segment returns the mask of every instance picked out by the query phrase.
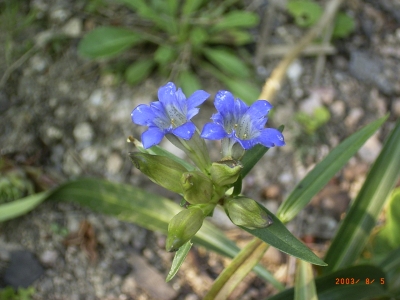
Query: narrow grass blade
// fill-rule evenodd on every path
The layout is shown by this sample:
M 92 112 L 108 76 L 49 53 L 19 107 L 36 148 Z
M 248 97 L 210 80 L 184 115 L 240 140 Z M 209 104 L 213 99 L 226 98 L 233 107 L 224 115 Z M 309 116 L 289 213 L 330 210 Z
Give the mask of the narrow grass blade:
M 356 299 L 374 299 L 380 297 L 386 296 L 387 292 L 385 284 L 381 284 L 381 278 L 385 278 L 385 273 L 381 268 L 370 265 L 361 265 L 340 270 L 318 278 L 315 281 L 318 298 L 320 300 L 333 300 Z M 294 288 L 291 288 L 271 297 L 267 300 L 282 300 L 293 299 L 294 295 Z
M 25 214 L 34 208 L 46 199 L 49 194 L 48 192 L 43 192 L 41 193 L 35 194 L 27 197 L 4 204 L 0 205 L 0 222 L 6 221 L 11 219 Z
M 285 223 L 293 219 L 310 201 L 315 194 L 326 185 L 331 178 L 336 174 L 379 127 L 384 123 L 387 118 L 387 115 L 371 123 L 352 135 L 330 152 L 328 156 L 315 166 L 313 170 L 309 172 L 305 178 L 299 183 L 288 197 L 279 208 L 277 215 L 281 221 Z
M 400 175 L 400 118 L 385 144 L 380 154 L 371 169 L 359 193 L 342 223 L 339 228 L 326 255 L 325 259 L 329 266 L 322 272 L 327 272 L 336 270 L 354 263 L 364 248 L 368 240 L 370 234 L 376 222 L 378 216 L 384 204 Z
M 167 276 L 166 281 L 167 282 L 169 282 L 175 276 L 185 259 L 193 244 L 189 241 L 188 241 L 176 252 L 173 260 L 171 268 Z
M 312 265 L 302 260 L 297 260 L 297 265 L 295 278 L 294 297 L 295 300 L 318 300 L 313 274 Z

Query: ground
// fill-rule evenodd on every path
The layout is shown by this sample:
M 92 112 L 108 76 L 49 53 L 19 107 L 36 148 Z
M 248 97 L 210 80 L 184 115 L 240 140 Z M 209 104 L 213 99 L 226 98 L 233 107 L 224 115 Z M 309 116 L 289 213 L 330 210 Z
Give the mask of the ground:
M 138 105 L 156 100 L 157 88 L 165 83 L 165 79 L 155 74 L 137 86 L 130 86 L 105 70 L 108 63 L 89 61 L 77 55 L 77 45 L 81 37 L 95 25 L 110 23 L 126 10 L 102 8 L 98 14 L 91 15 L 84 11 L 86 0 L 32 1 L 21 1 L 16 12 L 8 12 L 9 20 L 1 23 L 0 36 L 0 76 L 0 153 L 14 169 L 25 170 L 30 167 L 37 171 L 48 186 L 81 176 L 97 177 L 131 184 L 177 200 L 176 196 L 156 186 L 131 165 L 127 155 L 134 147 L 125 141 L 130 134 L 138 138 L 144 129 L 132 124 L 129 113 Z M 371 164 L 377 156 L 388 133 L 400 115 L 400 26 L 400 1 L 369 1 L 353 0 L 345 3 L 342 9 L 355 19 L 355 31 L 347 38 L 332 41 L 336 52 L 328 56 L 321 73 L 315 71 L 316 55 L 302 56 L 288 69 L 288 77 L 273 102 L 275 109 L 268 123 L 274 127 L 285 124 L 286 147 L 270 150 L 244 181 L 243 193 L 261 202 L 274 212 L 299 180 L 336 145 L 356 130 L 389 112 L 389 120 L 366 144 L 347 165 L 288 227 L 294 234 L 305 241 L 317 254 L 322 256 L 352 198 L 356 195 Z M 46 202 L 24 216 L 0 224 L 0 276 L 9 265 L 16 250 L 30 251 L 39 261 L 38 273 L 42 275 L 31 284 L 35 290 L 34 299 L 200 299 L 229 260 L 198 247 L 194 248 L 175 279 L 169 283 L 164 283 L 173 255 L 165 251 L 165 237 L 132 224 L 121 222 L 112 217 L 100 215 L 70 203 Z M 305 34 L 278 5 L 273 19 L 265 55 L 257 67 L 260 86 L 279 61 L 280 56 L 268 56 L 268 46 L 291 45 Z M 271 247 L 262 262 L 281 282 L 291 285 L 295 261 Z M 277 291 L 251 273 L 239 287 L 232 299 L 262 299 Z M 308 135 L 294 118 L 299 111 L 310 112 L 316 107 L 326 107 L 331 115 L 327 124 Z M 217 213 L 213 221 L 241 246 L 250 240 L 248 236 L 232 226 L 223 214 Z M 194 121 L 203 125 L 215 111 L 210 98 Z M 213 95 L 224 87 L 211 78 L 202 78 L 203 88 Z M 270 9 L 274 2 L 253 1 L 248 7 L 263 14 L 263 10 Z M 208 143 L 213 159 L 218 160 L 219 151 L 217 143 Z M 36 9 L 36 14 L 28 26 L 21 25 L 28 17 L 31 9 Z M 42 42 L 45 33 L 53 36 L 50 42 Z M 259 44 L 262 25 L 254 33 Z M 5 8 L 11 1 L 0 1 L 0 7 Z M 162 142 L 167 149 L 175 151 L 172 145 Z M 51 32 L 63 33 L 55 38 Z

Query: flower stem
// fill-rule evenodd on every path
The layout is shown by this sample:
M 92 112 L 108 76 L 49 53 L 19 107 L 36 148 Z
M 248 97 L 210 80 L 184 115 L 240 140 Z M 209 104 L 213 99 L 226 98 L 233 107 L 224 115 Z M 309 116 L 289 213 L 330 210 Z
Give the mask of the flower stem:
M 195 163 L 198 168 L 206 174 L 209 174 L 209 170 L 211 166 L 211 161 L 209 156 L 207 147 L 203 139 L 201 139 L 197 131 L 196 131 L 190 140 L 185 140 L 177 137 L 171 134 L 166 135 L 167 139 L 177 147 L 185 152 L 191 160 Z
M 220 300 L 227 299 L 235 287 L 241 282 L 243 278 L 259 261 L 267 249 L 268 249 L 269 245 L 257 238 L 255 238 L 243 248 L 240 252 L 232 261 L 228 267 L 224 269 L 224 270 L 215 281 L 213 285 L 209 291 L 204 298 L 204 300 Z

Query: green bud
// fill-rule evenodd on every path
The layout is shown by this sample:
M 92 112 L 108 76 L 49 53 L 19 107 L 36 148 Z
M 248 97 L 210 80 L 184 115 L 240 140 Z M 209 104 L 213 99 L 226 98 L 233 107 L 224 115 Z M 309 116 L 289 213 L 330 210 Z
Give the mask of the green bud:
M 246 227 L 250 229 L 263 228 L 270 226 L 273 222 L 272 218 L 263 210 L 255 200 L 248 198 L 240 197 L 228 199 L 224 204 L 224 207 L 227 214 L 231 220 L 235 225 Z
M 173 217 L 168 226 L 168 234 L 166 244 L 166 250 L 170 252 L 177 250 L 194 236 L 201 227 L 205 217 L 202 209 L 195 207 L 190 207 L 182 211 Z
M 180 183 L 180 179 L 183 173 L 188 171 L 186 168 L 177 162 L 168 157 L 164 156 L 153 155 L 144 153 L 136 152 L 131 152 L 129 156 L 134 166 L 138 169 L 144 174 L 151 180 L 155 183 L 171 191 L 178 193 L 183 193 L 182 188 Z
M 208 203 L 211 199 L 213 191 L 213 184 L 210 178 L 203 173 L 199 171 L 194 171 L 190 172 L 186 172 L 182 174 L 181 181 L 182 186 L 183 190 L 183 194 L 186 201 L 192 204 Z
M 241 170 L 243 167 L 239 161 L 231 160 L 224 160 L 222 161 L 213 163 L 211 168 L 210 171 L 212 180 L 215 184 L 217 186 L 222 186 L 232 184 L 237 181 L 238 178 Z

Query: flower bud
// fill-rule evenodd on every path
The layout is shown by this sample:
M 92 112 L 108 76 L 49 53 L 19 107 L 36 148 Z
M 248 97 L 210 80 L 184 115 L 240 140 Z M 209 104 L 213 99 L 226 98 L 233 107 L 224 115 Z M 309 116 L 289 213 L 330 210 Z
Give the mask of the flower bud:
M 168 226 L 168 234 L 166 244 L 166 250 L 170 252 L 178 250 L 178 249 L 194 236 L 201 227 L 205 217 L 202 209 L 195 207 L 190 207 L 182 211 L 173 217 Z
M 199 171 L 193 171 L 191 172 L 186 172 L 182 174 L 181 181 L 182 186 L 183 190 L 183 194 L 186 201 L 192 204 L 206 203 L 210 201 L 212 196 L 213 190 L 213 184 L 210 178 L 203 173 Z
M 240 172 L 242 168 L 243 167 L 239 161 L 230 160 L 226 160 L 224 161 L 216 162 L 212 164 L 210 171 L 212 179 L 215 185 L 220 186 L 222 186 L 231 184 L 235 183 L 239 176 Z
M 263 228 L 270 226 L 273 222 L 272 218 L 265 212 L 255 200 L 248 198 L 240 197 L 228 199 L 224 204 L 224 207 L 227 214 L 231 220 L 235 225 L 240 226 L 246 227 L 250 229 Z
M 171 191 L 178 193 L 182 193 L 182 188 L 180 183 L 180 179 L 183 173 L 188 171 L 186 168 L 177 162 L 168 157 L 164 156 L 152 155 L 144 153 L 136 152 L 131 152 L 129 156 L 134 166 L 138 169 L 144 174 L 151 180 L 155 183 Z

